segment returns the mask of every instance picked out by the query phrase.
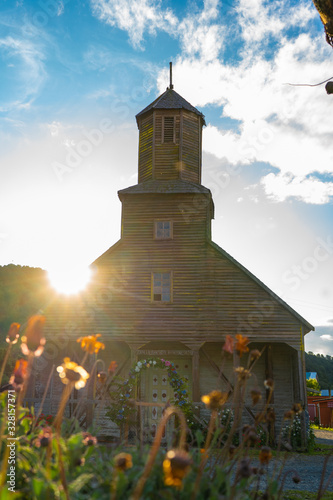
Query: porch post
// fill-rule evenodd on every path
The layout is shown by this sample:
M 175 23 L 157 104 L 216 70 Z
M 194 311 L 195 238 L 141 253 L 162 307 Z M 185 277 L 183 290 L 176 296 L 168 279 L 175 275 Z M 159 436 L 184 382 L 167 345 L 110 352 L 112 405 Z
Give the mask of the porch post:
M 197 403 L 200 402 L 200 370 L 199 366 L 200 364 L 199 362 L 200 358 L 199 351 L 200 347 L 197 349 L 193 350 L 192 365 L 192 395 L 193 403 Z

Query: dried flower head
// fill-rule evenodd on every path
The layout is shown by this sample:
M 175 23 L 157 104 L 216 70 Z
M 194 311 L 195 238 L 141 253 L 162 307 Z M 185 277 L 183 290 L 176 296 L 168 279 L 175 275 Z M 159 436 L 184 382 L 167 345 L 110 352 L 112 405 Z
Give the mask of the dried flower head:
M 97 338 L 101 336 L 101 334 L 94 334 L 96 335 L 91 335 L 83 337 L 81 337 L 76 341 L 80 343 L 81 343 L 81 348 L 85 351 L 89 353 L 89 354 L 98 353 L 100 349 L 104 349 L 105 348 L 105 344 L 97 340 Z
M 76 363 L 70 360 L 70 358 L 66 357 L 63 364 L 57 367 L 61 380 L 65 385 L 70 384 L 74 384 L 76 390 L 85 387 L 87 379 L 89 378 L 89 375 L 84 368 L 80 366 Z
M 182 488 L 182 482 L 184 478 L 190 470 L 192 462 L 190 455 L 186 451 L 180 450 L 169 450 L 166 455 L 164 462 L 163 460 L 164 480 L 165 484 L 180 489 Z
M 83 432 L 82 434 L 83 440 L 83 444 L 87 446 L 93 446 L 97 444 L 97 438 L 94 436 L 90 434 L 92 433 L 87 432 Z
M 213 391 L 207 395 L 202 396 L 201 400 L 203 401 L 210 410 L 217 410 L 221 409 L 223 405 L 224 405 L 228 398 L 228 393 L 215 390 Z
M 241 478 L 248 478 L 252 475 L 253 471 L 252 466 L 251 468 L 249 458 L 244 458 L 240 460 L 239 465 L 237 472 L 237 476 Z
M 107 373 L 103 371 L 102 371 L 97 374 L 98 381 L 102 384 L 104 384 L 106 382 L 107 378 Z
M 251 426 L 248 425 L 243 427 L 243 436 L 244 442 L 246 442 L 251 445 L 254 445 L 260 441 L 260 440 L 257 434 L 256 429 L 252 426 Z
M 232 354 L 233 354 L 234 348 L 234 339 L 232 336 L 228 335 L 226 335 L 226 339 L 222 349 L 226 352 Z
M 264 387 L 269 390 L 272 391 L 274 388 L 274 381 L 270 378 L 269 378 L 264 381 Z
M 254 389 L 250 391 L 251 399 L 252 397 L 252 403 L 254 407 L 262 398 L 262 395 L 260 390 L 258 389 Z
M 24 382 L 27 377 L 28 373 L 28 362 L 24 359 L 20 359 L 16 361 L 13 373 L 9 381 L 9 384 L 11 384 L 16 392 L 20 392 L 23 387 Z
M 230 445 L 228 452 L 229 450 L 229 458 L 232 459 L 233 459 L 235 455 L 237 450 L 236 446 L 232 445 Z
M 248 337 L 244 336 L 240 335 L 242 334 L 237 334 L 236 337 L 237 340 L 236 345 L 235 347 L 240 356 L 242 356 L 242 354 L 249 351 L 249 349 L 247 345 L 249 342 L 249 341 Z
M 260 358 L 261 354 L 261 352 L 257 349 L 255 349 L 250 351 L 250 361 L 253 362 Z
M 295 403 L 292 408 L 292 410 L 296 415 L 301 413 L 303 411 L 302 407 L 299 403 Z
M 238 380 L 240 381 L 244 381 L 251 376 L 251 372 L 243 367 L 240 366 L 240 367 L 235 368 L 235 371 L 238 375 Z
M 114 457 L 114 464 L 117 471 L 124 471 L 130 468 L 132 468 L 133 464 L 132 461 L 132 457 L 130 454 L 126 453 L 122 452 L 124 453 L 120 453 Z
M 45 317 L 41 315 L 33 315 L 28 321 L 27 328 L 26 326 L 25 334 L 22 338 L 21 349 L 24 355 L 32 354 L 36 357 L 40 356 L 43 352 L 46 341 L 43 331 L 45 322 Z
M 118 366 L 116 361 L 111 361 L 111 362 L 108 368 L 108 372 L 111 374 L 115 373 L 116 370 Z
M 289 410 L 285 412 L 284 415 L 284 420 L 292 420 L 294 416 L 294 412 L 291 410 Z
M 52 437 L 52 429 L 49 427 L 44 427 L 37 437 L 34 441 L 35 446 L 39 448 L 42 447 L 46 447 L 50 444 Z
M 296 484 L 298 484 L 301 480 L 301 479 L 298 473 L 296 472 L 298 471 L 295 471 L 293 476 L 292 477 L 293 482 Z
M 263 446 L 260 451 L 259 455 L 259 459 L 261 464 L 264 465 L 269 463 L 272 457 L 272 453 L 270 448 L 267 446 Z
M 8 343 L 12 344 L 16 344 L 18 340 L 19 336 L 19 334 L 20 324 L 16 323 L 12 323 L 7 334 L 6 341 Z
M 266 412 L 266 421 L 269 423 L 274 423 L 276 419 L 276 417 L 275 412 L 273 408 L 269 407 Z

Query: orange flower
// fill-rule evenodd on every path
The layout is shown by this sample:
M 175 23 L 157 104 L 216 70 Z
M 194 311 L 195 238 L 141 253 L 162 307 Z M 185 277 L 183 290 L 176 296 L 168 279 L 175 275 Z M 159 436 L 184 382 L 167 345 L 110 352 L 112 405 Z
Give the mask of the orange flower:
M 22 389 L 23 385 L 28 373 L 27 374 L 28 361 L 27 361 L 23 359 L 20 359 L 16 361 L 13 374 L 10 379 L 9 382 L 13 387 L 16 392 L 18 392 Z
M 95 334 L 97 335 L 92 335 L 79 338 L 78 340 L 76 341 L 81 343 L 81 348 L 89 353 L 89 354 L 98 353 L 99 350 L 105 348 L 105 344 L 97 340 L 97 338 L 101 336 L 101 334 Z
M 118 367 L 117 362 L 115 361 L 111 361 L 111 362 L 108 368 L 108 372 L 111 374 L 115 373 L 115 372 Z
M 232 336 L 228 335 L 226 335 L 226 338 L 225 343 L 223 347 L 223 350 L 228 353 L 233 354 L 234 348 L 234 339 Z
M 16 323 L 12 323 L 10 327 L 6 338 L 6 342 L 12 344 L 16 344 L 18 340 L 19 336 L 19 334 L 20 324 Z
M 37 357 L 41 355 L 44 349 L 45 342 L 46 342 L 43 331 L 44 326 L 45 322 L 45 317 L 41 315 L 33 315 L 28 321 L 27 327 L 25 331 L 25 335 L 22 338 L 21 351 L 26 355 L 32 354 Z
M 242 355 L 242 354 L 249 351 L 249 349 L 247 346 L 248 342 L 249 344 L 249 340 L 247 337 L 240 335 L 242 334 L 237 334 L 239 335 L 236 335 L 237 342 L 235 347 L 241 357 Z

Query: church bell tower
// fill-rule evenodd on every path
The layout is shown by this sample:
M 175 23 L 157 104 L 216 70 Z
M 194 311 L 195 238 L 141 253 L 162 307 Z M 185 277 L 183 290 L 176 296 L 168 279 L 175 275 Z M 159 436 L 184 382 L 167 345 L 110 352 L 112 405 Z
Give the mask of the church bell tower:
M 202 128 L 205 123 L 204 115 L 195 108 L 174 90 L 172 82 L 172 63 L 170 63 L 170 85 L 163 94 L 136 115 L 139 132 L 138 179 L 139 183 L 149 180 L 172 180 L 176 179 L 201 184 L 202 151 Z

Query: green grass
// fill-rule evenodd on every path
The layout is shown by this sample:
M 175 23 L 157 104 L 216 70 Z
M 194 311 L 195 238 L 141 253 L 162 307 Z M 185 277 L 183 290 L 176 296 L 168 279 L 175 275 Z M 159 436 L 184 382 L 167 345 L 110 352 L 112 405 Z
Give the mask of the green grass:
M 306 453 L 309 455 L 326 455 L 332 452 L 332 445 L 317 443 L 316 442 L 314 449 Z
M 283 499 L 286 500 L 316 500 L 317 496 L 317 493 L 316 493 L 305 491 L 286 490 L 283 494 Z M 323 495 L 322 499 L 325 500 L 332 500 L 333 498 L 333 492 L 327 492 Z

